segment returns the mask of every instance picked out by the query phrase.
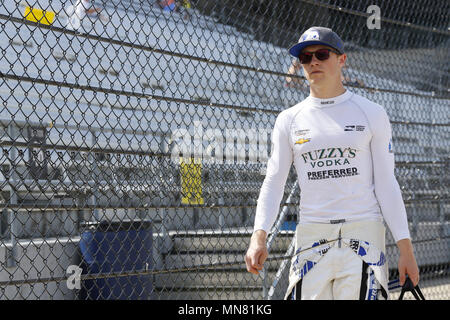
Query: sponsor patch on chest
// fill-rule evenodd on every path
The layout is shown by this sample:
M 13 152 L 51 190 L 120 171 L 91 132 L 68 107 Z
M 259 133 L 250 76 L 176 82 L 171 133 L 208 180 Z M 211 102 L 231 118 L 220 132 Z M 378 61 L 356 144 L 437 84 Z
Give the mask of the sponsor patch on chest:
M 361 125 L 347 125 L 344 127 L 344 131 L 357 131 L 361 132 L 365 130 L 365 126 Z

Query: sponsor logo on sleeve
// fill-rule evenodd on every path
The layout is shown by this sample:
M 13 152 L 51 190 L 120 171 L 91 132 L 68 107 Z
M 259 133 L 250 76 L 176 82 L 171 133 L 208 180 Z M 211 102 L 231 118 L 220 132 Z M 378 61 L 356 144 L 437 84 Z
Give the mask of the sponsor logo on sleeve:
M 392 141 L 392 137 L 389 141 L 388 148 L 388 152 L 390 153 L 394 153 L 393 143 Z

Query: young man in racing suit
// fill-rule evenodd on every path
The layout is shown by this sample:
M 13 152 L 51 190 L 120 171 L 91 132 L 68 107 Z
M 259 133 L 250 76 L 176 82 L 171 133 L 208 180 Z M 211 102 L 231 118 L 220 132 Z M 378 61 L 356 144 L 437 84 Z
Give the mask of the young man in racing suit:
M 385 221 L 391 232 L 400 252 L 398 267 L 401 286 L 408 275 L 416 286 L 419 281 L 419 272 L 410 238 L 405 208 L 398 183 L 394 175 L 394 158 L 390 123 L 386 112 L 383 107 L 344 88 L 341 79 L 341 70 L 346 61 L 343 42 L 330 28 L 312 27 L 303 34 L 297 44 L 290 49 L 290 54 L 299 59 L 310 86 L 310 95 L 305 100 L 282 112 L 277 116 L 272 135 L 272 153 L 258 200 L 254 229 L 245 259 L 248 272 L 258 274 L 268 256 L 266 238 L 277 216 L 286 180 L 292 163 L 296 167 L 301 194 L 299 219 L 295 235 L 296 239 L 295 254 L 292 261 L 285 299 L 388 299 L 388 269 L 385 254 Z

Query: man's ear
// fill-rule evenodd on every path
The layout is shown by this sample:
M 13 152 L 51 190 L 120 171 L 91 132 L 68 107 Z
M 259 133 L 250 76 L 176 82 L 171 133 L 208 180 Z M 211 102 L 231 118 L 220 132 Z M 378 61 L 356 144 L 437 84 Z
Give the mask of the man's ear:
M 343 54 L 338 56 L 338 61 L 341 68 L 343 68 L 346 62 L 347 56 L 345 53 Z

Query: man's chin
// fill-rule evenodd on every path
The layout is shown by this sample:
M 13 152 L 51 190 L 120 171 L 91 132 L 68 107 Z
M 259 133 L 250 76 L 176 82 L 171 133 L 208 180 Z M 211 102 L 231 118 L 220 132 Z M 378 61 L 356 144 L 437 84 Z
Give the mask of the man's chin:
M 325 83 L 325 78 L 323 77 L 319 77 L 315 76 L 317 77 L 310 77 L 308 80 L 310 84 L 315 85 Z

